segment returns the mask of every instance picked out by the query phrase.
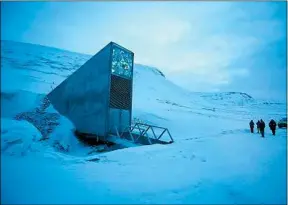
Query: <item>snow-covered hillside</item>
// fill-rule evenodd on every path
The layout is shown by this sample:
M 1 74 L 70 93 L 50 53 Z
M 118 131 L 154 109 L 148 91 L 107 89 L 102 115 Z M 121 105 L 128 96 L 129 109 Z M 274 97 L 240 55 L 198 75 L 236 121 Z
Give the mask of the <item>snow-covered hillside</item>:
M 1 203 L 8 203 L 207 203 L 286 203 L 286 129 L 277 130 L 276 136 L 272 137 L 268 128 L 266 130 L 266 138 L 247 132 L 250 119 L 264 119 L 267 127 L 270 118 L 279 119 L 286 116 L 286 102 L 266 102 L 260 101 L 245 93 L 236 92 L 224 93 L 192 93 L 170 82 L 159 69 L 136 64 L 134 69 L 133 100 L 133 119 L 168 128 L 176 142 L 170 145 L 159 145 L 136 147 L 98 154 L 95 149 L 81 144 L 72 134 L 73 125 L 55 111 L 52 106 L 44 104 L 46 95 L 92 56 L 36 45 L 5 41 L 1 41 L 1 164 Z

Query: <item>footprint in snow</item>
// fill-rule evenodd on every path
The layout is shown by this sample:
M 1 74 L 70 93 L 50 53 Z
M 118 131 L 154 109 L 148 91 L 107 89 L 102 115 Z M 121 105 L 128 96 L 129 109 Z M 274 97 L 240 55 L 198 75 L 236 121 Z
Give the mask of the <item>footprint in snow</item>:
M 198 182 L 194 185 L 192 186 L 195 188 L 199 188 L 202 183 L 200 180 L 199 182 Z
M 172 193 L 177 194 L 179 194 L 179 191 L 175 190 L 172 190 Z
M 193 154 L 190 158 L 190 160 L 193 160 L 196 156 Z
M 97 162 L 101 159 L 97 158 L 91 158 L 93 159 L 89 159 L 86 161 L 93 162 Z

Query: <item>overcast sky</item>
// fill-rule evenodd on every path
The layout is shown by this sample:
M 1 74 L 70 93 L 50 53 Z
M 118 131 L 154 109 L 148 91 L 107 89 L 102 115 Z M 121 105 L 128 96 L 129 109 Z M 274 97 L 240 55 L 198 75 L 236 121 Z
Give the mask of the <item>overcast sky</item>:
M 286 47 L 286 2 L 165 2 L 134 2 L 1 2 L 1 39 L 40 44 L 88 54 L 94 54 L 112 40 L 131 50 L 135 53 L 135 62 L 156 67 L 163 71 L 169 79 L 175 83 L 192 91 L 239 91 L 246 92 L 258 98 L 269 98 L 286 99 L 286 58 L 287 54 Z

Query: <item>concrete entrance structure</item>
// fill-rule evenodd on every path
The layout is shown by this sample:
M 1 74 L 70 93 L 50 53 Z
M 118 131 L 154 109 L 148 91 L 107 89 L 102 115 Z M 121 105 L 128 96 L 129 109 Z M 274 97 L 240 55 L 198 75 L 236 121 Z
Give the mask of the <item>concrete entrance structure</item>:
M 115 134 L 115 126 L 120 133 L 127 127 L 131 126 L 132 106 L 133 69 L 134 63 L 134 53 L 115 43 L 111 42 L 96 54 L 77 70 L 53 90 L 48 94 L 48 98 L 58 112 L 71 120 L 78 131 L 92 137 L 98 136 L 104 140 L 108 137 L 109 133 Z

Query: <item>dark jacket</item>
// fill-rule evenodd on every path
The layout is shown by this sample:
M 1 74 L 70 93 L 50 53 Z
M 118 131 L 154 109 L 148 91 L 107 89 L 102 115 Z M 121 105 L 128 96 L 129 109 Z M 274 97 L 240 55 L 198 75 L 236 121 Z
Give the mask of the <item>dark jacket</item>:
M 269 126 L 271 130 L 276 129 L 276 122 L 273 120 L 272 119 L 269 123 Z
M 251 120 L 249 124 L 251 126 L 249 127 L 254 127 L 254 122 Z
M 263 131 L 264 131 L 265 126 L 265 122 L 264 121 L 260 121 L 260 124 L 259 129 Z
M 258 120 L 256 124 L 258 129 L 259 127 L 260 129 L 260 121 Z

